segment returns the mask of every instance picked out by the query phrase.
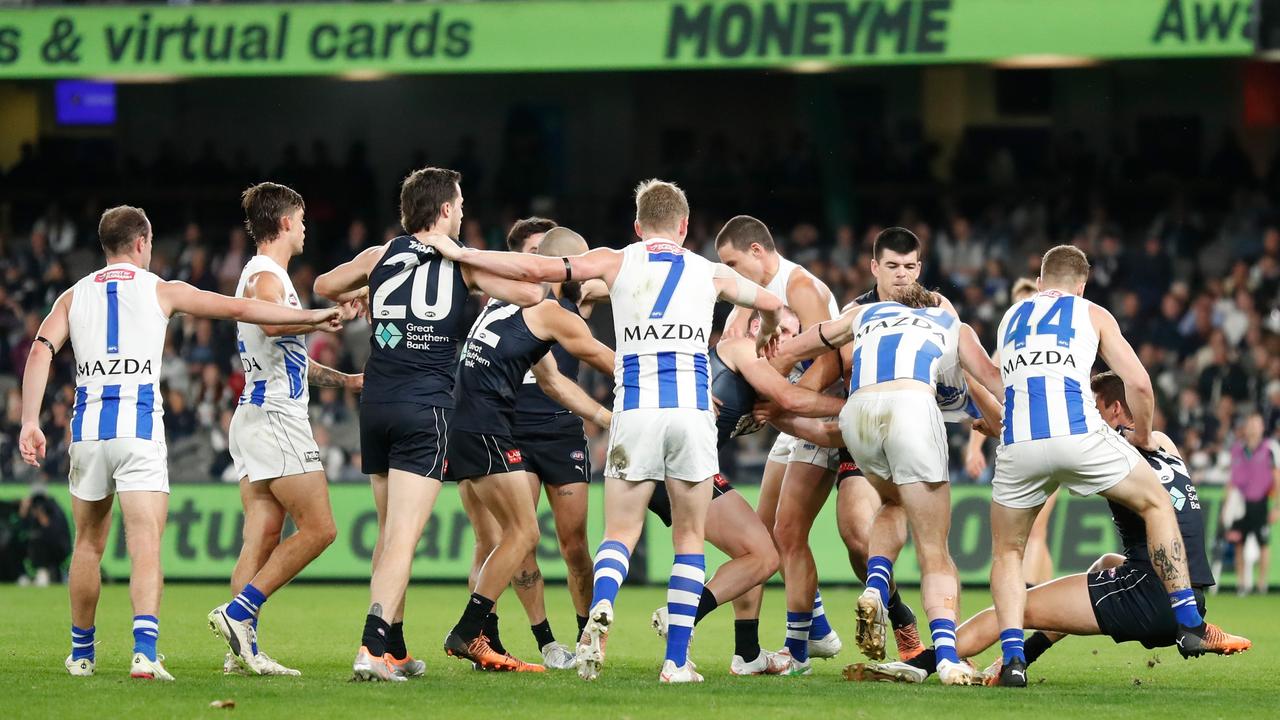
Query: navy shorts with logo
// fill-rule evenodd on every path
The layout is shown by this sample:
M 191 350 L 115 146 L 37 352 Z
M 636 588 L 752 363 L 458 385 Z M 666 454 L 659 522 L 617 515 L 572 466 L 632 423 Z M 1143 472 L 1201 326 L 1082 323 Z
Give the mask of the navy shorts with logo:
M 360 410 L 361 467 L 363 473 L 385 475 L 391 468 L 422 476 L 443 479 L 450 409 L 416 403 L 361 403 Z
M 453 482 L 490 475 L 527 470 L 521 450 L 509 434 L 488 434 L 465 430 L 456 430 L 449 433 L 445 481 Z
M 540 482 L 545 485 L 556 486 L 590 482 L 591 474 L 590 458 L 587 440 L 580 422 L 564 428 L 537 429 L 521 427 L 513 427 L 513 435 L 521 450 L 526 470 L 537 475 Z
M 1166 590 L 1154 569 L 1149 564 L 1127 562 L 1119 566 L 1088 575 L 1088 589 L 1096 620 L 1103 634 L 1112 638 L 1116 643 L 1139 642 L 1148 649 L 1175 645 L 1177 624 Z M 1196 588 L 1194 593 L 1201 615 L 1205 614 L 1205 598 L 1202 589 Z
M 656 515 L 667 527 L 671 527 L 672 521 L 670 498 L 664 482 L 657 482 L 647 508 Z M 734 490 L 730 481 L 722 474 L 718 473 L 712 477 L 713 489 L 712 501 Z

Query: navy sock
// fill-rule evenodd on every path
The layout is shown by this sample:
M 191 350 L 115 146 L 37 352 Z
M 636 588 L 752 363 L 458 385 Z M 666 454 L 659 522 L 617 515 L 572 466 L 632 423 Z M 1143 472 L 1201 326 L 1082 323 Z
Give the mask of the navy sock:
M 388 640 L 391 629 L 390 624 L 377 615 L 367 614 L 361 640 L 362 644 L 373 658 L 380 658 L 387 652 Z
M 396 660 L 403 660 L 408 657 L 407 649 L 404 637 L 403 626 L 403 622 L 398 622 L 390 624 L 390 631 L 387 637 L 387 652 L 393 656 Z
M 482 627 L 484 635 L 488 638 L 490 646 L 494 651 L 502 654 L 506 654 L 505 646 L 503 644 L 500 637 L 499 618 L 496 613 L 490 612 L 486 616 Z
M 588 621 L 588 617 L 584 615 L 577 615 L 576 617 L 578 629 L 578 637 L 580 638 L 585 631 L 585 627 Z
M 903 602 L 897 589 L 895 588 L 889 598 L 887 609 L 888 615 L 893 629 L 896 630 L 916 624 L 916 617 L 910 607 L 904 602 Z
M 735 620 L 734 626 L 735 642 L 735 654 L 741 657 L 745 662 L 750 662 L 759 657 L 761 650 L 758 637 L 759 619 L 747 619 L 745 620 Z
M 1028 666 L 1033 663 L 1046 651 L 1053 645 L 1053 641 L 1043 632 L 1037 631 L 1024 641 L 1024 652 Z
M 531 630 L 540 649 L 551 643 L 556 641 L 548 620 L 544 619 L 541 623 L 531 626 Z
M 718 601 L 709 589 L 704 586 L 699 602 L 695 618 L 695 624 L 701 621 L 708 614 L 718 607 Z
M 469 642 L 479 636 L 485 628 L 486 619 L 494 605 L 494 601 L 473 592 L 461 617 L 454 629 L 464 641 Z

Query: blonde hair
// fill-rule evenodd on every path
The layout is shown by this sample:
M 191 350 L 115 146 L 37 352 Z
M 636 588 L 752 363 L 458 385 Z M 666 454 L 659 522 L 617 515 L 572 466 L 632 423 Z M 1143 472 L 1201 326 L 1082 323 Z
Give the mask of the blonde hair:
M 1010 292 L 1010 297 L 1011 301 L 1015 302 L 1035 294 L 1039 291 L 1035 280 L 1023 277 L 1015 281 Z
M 1078 283 L 1087 280 L 1089 274 L 1090 266 L 1085 253 L 1077 247 L 1070 245 L 1060 245 L 1050 249 L 1042 258 L 1040 276 L 1047 281 L 1055 281 L 1061 283 Z
M 649 179 L 638 184 L 635 191 L 636 213 L 636 221 L 643 230 L 658 232 L 668 231 L 673 233 L 678 229 L 681 220 L 688 218 L 690 211 L 685 192 L 673 183 L 656 179 Z
M 939 300 L 936 294 L 926 289 L 917 282 L 897 289 L 892 292 L 892 300 L 905 306 L 918 309 L 939 306 Z

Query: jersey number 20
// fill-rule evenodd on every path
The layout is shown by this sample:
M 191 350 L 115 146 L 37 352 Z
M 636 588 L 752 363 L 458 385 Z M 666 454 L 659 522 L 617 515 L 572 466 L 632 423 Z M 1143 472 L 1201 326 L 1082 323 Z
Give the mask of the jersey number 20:
M 427 293 L 430 265 L 422 265 L 420 256 L 416 253 L 404 252 L 386 259 L 384 265 L 403 265 L 402 269 L 379 287 L 372 299 L 372 312 L 376 319 L 404 319 L 406 315 L 406 305 L 388 303 L 391 294 L 407 282 L 411 271 L 413 276 L 410 298 L 410 304 L 414 317 L 426 320 L 435 320 L 447 316 L 451 309 L 452 303 L 454 275 L 452 261 L 442 258 L 436 265 L 437 288 L 434 302 L 427 302 Z

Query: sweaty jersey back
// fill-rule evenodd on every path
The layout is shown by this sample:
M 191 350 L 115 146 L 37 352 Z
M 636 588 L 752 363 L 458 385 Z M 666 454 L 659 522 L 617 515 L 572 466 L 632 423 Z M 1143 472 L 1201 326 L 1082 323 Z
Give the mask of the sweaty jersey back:
M 76 388 L 71 430 L 73 442 L 127 438 L 164 440 L 163 411 L 159 392 L 160 366 L 169 317 L 163 312 L 156 296 L 157 276 L 131 264 L 119 262 L 83 277 L 74 287 L 69 314 L 70 337 L 76 362 Z
M 269 411 L 296 417 L 306 417 L 309 398 L 309 387 L 307 379 L 308 356 L 304 335 L 268 336 L 260 326 L 251 323 L 237 322 L 238 348 L 245 376 L 245 387 L 238 404 L 262 407 Z M 269 273 L 278 278 L 284 289 L 285 303 L 290 307 L 301 308 L 300 301 L 287 271 L 271 258 L 264 255 L 255 255 L 244 267 L 236 292 L 236 297 L 243 297 L 249 280 L 260 273 Z
M 412 236 L 400 236 L 390 242 L 379 264 L 370 275 L 369 286 L 373 330 L 370 355 L 366 365 L 362 403 L 409 402 L 453 409 L 454 371 L 458 345 L 465 333 L 463 322 L 468 292 L 461 268 Z
M 1003 444 L 1089 433 L 1103 426 L 1090 386 L 1091 371 L 1097 355 L 1099 338 L 1089 316 L 1090 301 L 1051 289 L 1012 306 L 1002 319 L 997 335 L 1005 395 Z
M 647 242 L 634 243 L 623 250 L 622 264 L 610 291 L 616 338 L 615 385 L 614 412 L 645 408 L 687 408 L 710 410 L 710 401 L 707 342 L 711 332 L 712 315 L 717 293 L 714 283 L 714 264 L 668 240 L 653 239 Z
M 857 319 L 850 382 L 850 393 L 871 385 L 903 379 L 917 380 L 932 387 L 957 364 L 960 322 L 956 316 L 941 307 L 914 309 L 895 302 L 872 303 Z

